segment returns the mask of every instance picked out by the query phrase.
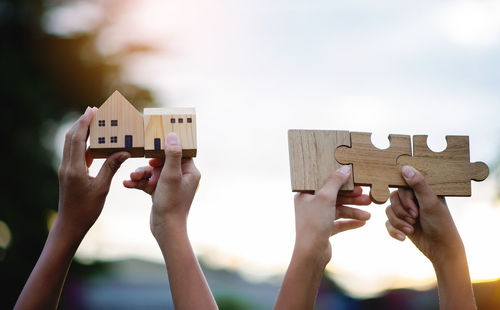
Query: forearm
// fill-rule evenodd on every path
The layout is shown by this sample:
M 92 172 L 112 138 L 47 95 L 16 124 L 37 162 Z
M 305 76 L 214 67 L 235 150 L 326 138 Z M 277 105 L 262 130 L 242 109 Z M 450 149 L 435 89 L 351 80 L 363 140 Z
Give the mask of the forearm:
M 314 255 L 313 252 L 296 245 L 292 257 L 289 267 L 286 273 L 274 308 L 275 310 L 286 309 L 313 309 L 324 269 L 327 263 L 320 255 Z
M 161 249 L 166 264 L 173 301 L 175 309 L 218 309 L 217 305 L 192 248 L 187 233 L 186 224 L 181 221 L 173 221 L 165 223 L 165 229 L 155 235 Z
M 56 221 L 49 234 L 46 242 L 39 259 L 36 264 L 17 301 L 14 309 L 56 309 L 59 302 L 59 300 L 68 270 L 75 253 L 84 235 L 77 235 L 69 232 L 59 220 Z
M 440 310 L 453 309 L 477 309 L 471 283 L 465 251 L 453 256 L 453 257 L 445 261 L 433 264 L 436 273 L 438 284 Z

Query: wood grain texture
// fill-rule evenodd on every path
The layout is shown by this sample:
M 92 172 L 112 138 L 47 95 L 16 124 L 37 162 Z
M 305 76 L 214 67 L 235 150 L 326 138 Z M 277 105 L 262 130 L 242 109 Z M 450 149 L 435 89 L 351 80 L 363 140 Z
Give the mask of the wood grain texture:
M 132 157 L 144 157 L 144 139 L 143 120 L 142 116 L 128 100 L 117 91 L 115 91 L 101 106 L 97 111 L 90 125 L 90 133 L 89 137 L 90 143 L 90 153 L 93 158 L 104 158 L 115 152 L 122 151 L 127 151 L 131 153 Z M 125 144 L 126 136 L 130 136 L 131 145 L 128 148 Z M 112 127 L 112 121 L 117 125 Z
M 292 189 L 293 192 L 303 192 L 312 193 L 317 190 L 323 185 L 330 174 L 335 171 L 341 166 L 335 159 L 334 153 L 337 147 L 343 145 L 350 145 L 349 131 L 317 130 L 289 130 L 288 135 L 290 166 Z M 343 186 L 341 190 L 353 190 L 354 186 L 351 174 L 351 180 Z
M 421 172 L 424 176 L 427 182 L 437 195 L 450 196 L 471 196 L 471 180 L 482 181 L 488 176 L 489 172 L 487 165 L 481 162 L 470 163 L 469 136 L 446 136 L 447 143 L 447 147 L 444 151 L 436 153 L 429 149 L 427 143 L 427 135 L 417 135 L 413 137 L 413 156 L 402 156 L 398 158 L 397 162 L 399 166 L 408 165 L 412 166 Z
M 389 135 L 390 144 L 389 148 L 382 150 L 375 147 L 371 141 L 371 133 L 357 132 L 350 132 L 351 147 L 342 146 L 337 148 L 335 155 L 336 160 L 340 163 L 345 164 L 353 164 L 354 185 L 371 186 L 370 194 L 372 201 L 379 204 L 386 202 L 390 194 L 389 187 L 403 187 L 407 185 L 402 177 L 400 168 L 397 164 L 397 159 L 402 155 L 411 155 L 411 145 L 410 136 L 404 135 Z
M 196 113 L 194 108 L 146 108 L 144 111 L 144 136 L 145 142 L 144 151 L 146 157 L 164 157 L 164 149 L 165 137 L 171 132 L 176 133 L 182 146 L 184 157 L 196 157 L 197 151 L 196 122 Z M 155 139 L 160 139 L 160 149 L 155 148 Z

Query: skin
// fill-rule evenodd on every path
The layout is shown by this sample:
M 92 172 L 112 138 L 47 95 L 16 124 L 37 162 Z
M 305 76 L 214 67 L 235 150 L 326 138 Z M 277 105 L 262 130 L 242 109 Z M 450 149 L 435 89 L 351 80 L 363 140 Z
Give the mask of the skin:
M 96 178 L 89 176 L 88 169 L 92 161 L 86 148 L 86 143 L 90 123 L 96 112 L 97 108 L 88 108 L 85 112 L 66 134 L 62 161 L 58 172 L 60 184 L 58 214 L 54 224 L 50 231 L 40 257 L 21 293 L 14 309 L 56 309 L 70 264 L 79 245 L 88 231 L 93 225 L 102 211 L 112 178 L 122 163 L 130 157 L 130 153 L 122 152 L 116 153 L 107 158 Z
M 415 245 L 432 263 L 436 273 L 438 284 L 440 309 L 476 309 L 475 301 L 472 288 L 464 246 L 446 203 L 445 199 L 437 196 L 426 182 L 423 175 L 412 167 L 405 165 L 402 169 L 402 175 L 411 189 L 399 189 L 391 193 L 390 199 L 391 203 L 386 210 L 388 219 L 386 226 L 389 234 L 394 238 L 403 242 L 407 236 Z
M 130 175 L 130 180 L 124 181 L 124 186 L 128 188 L 136 188 L 144 191 L 152 196 L 153 204 L 151 212 L 150 225 L 151 231 L 161 249 L 166 265 L 175 309 L 214 309 L 218 308 L 192 248 L 187 231 L 187 219 L 194 196 L 200 180 L 200 173 L 191 158 L 182 158 L 182 148 L 175 133 L 171 133 L 167 136 L 165 148 L 165 159 L 151 159 L 149 167 L 141 167 Z
M 371 203 L 370 199 L 367 195 L 363 195 L 361 188 L 357 187 L 352 193 L 339 193 L 340 187 L 348 181 L 351 172 L 349 166 L 343 166 L 331 175 L 321 189 L 314 194 L 299 193 L 295 197 L 295 218 L 296 236 L 295 245 L 290 264 L 286 274 L 275 305 L 274 309 L 313 309 L 324 269 L 332 257 L 332 250 L 329 238 L 338 233 L 363 226 L 370 217 L 368 212 L 345 206 L 345 204 L 360 205 L 367 205 Z M 342 221 L 337 219 L 347 219 Z

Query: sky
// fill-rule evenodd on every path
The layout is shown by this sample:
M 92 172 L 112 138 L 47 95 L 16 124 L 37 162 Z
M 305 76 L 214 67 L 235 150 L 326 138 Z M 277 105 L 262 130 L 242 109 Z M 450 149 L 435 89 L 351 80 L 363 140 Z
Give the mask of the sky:
M 128 58 L 125 68 L 125 78 L 152 90 L 158 106 L 196 107 L 197 114 L 198 155 L 195 162 L 202 174 L 202 180 L 190 213 L 188 227 L 190 238 L 197 253 L 213 266 L 234 268 L 251 280 L 261 280 L 285 273 L 294 243 L 294 218 L 288 157 L 287 129 L 325 129 L 372 132 L 372 142 L 379 148 L 389 147 L 388 134 L 429 134 L 429 148 L 439 152 L 446 148 L 445 135 L 469 135 L 471 161 L 484 161 L 492 167 L 500 156 L 500 89 L 500 1 L 303 1 L 226 0 L 222 1 L 175 1 L 147 0 L 121 2 L 118 11 L 101 10 L 100 2 L 78 2 L 53 10 L 46 18 L 45 28 L 54 33 L 68 35 L 92 28 L 100 16 L 112 16 L 113 22 L 99 34 L 98 47 L 103 54 L 112 53 L 128 42 L 143 41 L 161 47 L 158 52 Z M 373 296 L 388 288 L 404 287 L 425 288 L 435 284 L 432 266 L 408 240 L 402 243 L 390 238 L 385 229 L 385 205 L 363 207 L 373 215 L 365 227 L 332 237 L 333 257 L 327 269 L 340 284 L 355 296 Z M 148 164 L 146 159 L 131 159 L 124 164 L 115 177 L 103 213 L 78 250 L 77 258 L 83 261 L 134 257 L 162 261 L 161 254 L 149 230 L 150 198 L 142 192 L 125 189 L 121 184 L 136 167 Z M 492 173 L 486 181 L 472 184 L 472 198 L 448 198 L 448 204 L 466 246 L 472 278 L 477 281 L 500 278 L 500 247 L 491 247 L 491 239 L 500 235 L 500 208 L 496 196 L 499 187 Z M 60 151 L 67 124 L 60 128 L 55 148 Z M 89 171 L 96 175 L 103 161 L 96 160 Z

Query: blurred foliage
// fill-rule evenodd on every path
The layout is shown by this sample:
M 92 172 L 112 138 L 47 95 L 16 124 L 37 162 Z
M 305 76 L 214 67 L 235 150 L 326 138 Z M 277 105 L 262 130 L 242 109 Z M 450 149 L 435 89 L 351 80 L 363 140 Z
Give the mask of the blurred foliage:
M 121 66 L 125 55 L 151 49 L 146 46 L 128 46 L 115 55 L 101 56 L 96 49 L 95 44 L 99 29 L 73 36 L 60 37 L 46 33 L 41 25 L 44 14 L 53 9 L 55 4 L 40 0 L 0 0 L 0 67 L 2 71 L 0 78 L 0 96 L 4 110 L 0 115 L 0 123 L 2 127 L 4 175 L 2 190 L 3 205 L 0 209 L 0 221 L 6 222 L 12 237 L 10 245 L 0 251 L 0 284 L 1 290 L 0 309 L 12 308 L 43 247 L 48 232 L 47 219 L 50 210 L 56 210 L 58 202 L 58 183 L 54 160 L 53 142 L 55 129 L 70 114 L 81 114 L 87 106 L 99 106 L 115 89 L 119 89 L 126 97 L 138 107 L 153 100 L 149 91 L 128 83 L 122 79 Z M 72 266 L 71 272 L 89 271 L 85 269 Z
M 227 294 L 215 296 L 216 301 L 218 306 L 220 310 L 249 310 L 256 309 L 255 304 L 241 296 L 236 294 Z

